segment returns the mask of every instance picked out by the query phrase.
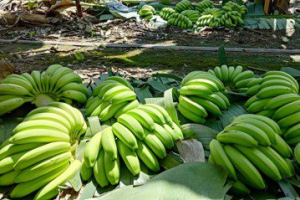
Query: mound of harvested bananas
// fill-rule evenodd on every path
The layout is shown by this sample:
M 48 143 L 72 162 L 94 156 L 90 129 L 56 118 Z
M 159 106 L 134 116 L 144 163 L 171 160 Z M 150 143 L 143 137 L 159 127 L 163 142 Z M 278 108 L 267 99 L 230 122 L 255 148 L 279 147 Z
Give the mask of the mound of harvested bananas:
M 166 7 L 167 8 L 163 8 L 159 13 L 160 17 L 163 17 L 161 18 L 165 20 L 168 21 L 171 15 L 176 12 L 174 9 Z
M 169 25 L 173 25 L 183 28 L 183 29 L 190 28 L 193 26 L 193 22 L 186 16 L 182 14 L 176 13 L 172 14 L 169 18 L 168 23 Z
M 189 20 L 193 21 L 192 22 L 192 23 L 196 23 L 199 17 L 200 17 L 200 13 L 198 11 L 190 10 L 186 10 L 182 12 L 181 11 L 181 15 L 183 15 L 189 18 Z
M 270 71 L 263 75 L 263 78 L 258 79 L 258 83 L 250 88 L 245 94 L 253 95 L 245 104 L 247 111 L 251 113 L 255 113 L 269 117 L 275 120 L 278 124 L 284 133 L 285 138 L 287 143 L 291 145 L 295 145 L 300 142 L 300 105 L 299 86 L 298 82 L 294 78 L 288 74 L 284 72 L 278 71 Z
M 99 185 L 103 187 L 109 184 L 115 185 L 119 182 L 120 174 L 120 159 L 122 159 L 130 172 L 134 175 L 138 175 L 140 172 L 140 160 L 151 170 L 156 172 L 160 170 L 158 159 L 163 159 L 167 154 L 166 148 L 170 149 L 174 146 L 174 142 L 184 138 L 180 128 L 174 123 L 165 109 L 159 105 L 153 104 L 145 104 L 127 112 L 118 117 L 116 123 L 93 136 L 93 137 L 87 145 L 84 155 L 83 167 L 82 168 L 81 173 L 83 180 L 89 180 L 93 174 Z
M 88 95 L 88 91 L 86 87 L 82 84 L 82 80 L 79 75 L 75 73 L 70 69 L 66 67 L 62 67 L 61 65 L 52 65 L 45 71 L 41 73 L 38 71 L 33 71 L 31 74 L 25 73 L 21 75 L 12 74 L 8 76 L 1 82 L 0 87 L 0 115 L 7 113 L 19 107 L 25 103 L 30 102 L 34 103 L 38 107 L 43 106 L 55 101 L 63 101 L 70 104 L 74 101 L 83 104 L 86 102 Z
M 195 8 L 197 10 L 200 12 L 202 12 L 209 8 L 214 8 L 214 3 L 213 5 L 212 1 L 208 0 L 204 0 L 198 3 L 197 4 Z
M 228 98 L 223 94 L 224 90 L 224 86 L 222 82 L 215 76 L 207 72 L 196 71 L 190 73 L 183 79 L 180 90 L 179 103 L 177 107 L 180 113 L 186 118 L 193 122 L 203 124 L 205 121 L 205 119 L 209 114 L 217 116 L 221 116 L 222 114 L 221 109 L 226 109 L 230 104 Z
M 243 67 L 241 66 L 234 67 L 232 66 L 228 67 L 227 65 L 223 65 L 220 67 L 215 67 L 214 70 L 209 70 L 208 72 L 216 76 L 219 80 L 223 82 L 224 85 L 228 87 L 232 90 L 234 91 L 243 92 L 247 91 L 250 86 L 247 85 L 257 84 L 256 78 L 254 78 L 254 74 L 253 72 L 249 70 L 243 71 Z
M 284 140 L 280 137 L 281 131 L 276 122 L 266 117 L 258 115 L 246 114 L 248 115 L 241 115 L 234 119 L 234 121 L 221 132 L 217 135 L 217 139 L 212 141 L 210 144 L 211 155 L 208 161 L 224 168 L 229 174 L 230 179 L 239 181 L 236 186 L 240 191 L 244 189 L 244 193 L 249 193 L 249 189 L 245 189 L 246 185 L 257 189 L 263 189 L 267 187 L 262 176 L 262 174 L 276 181 L 290 177 L 294 174 L 294 170 L 288 158 L 292 155 L 292 150 Z
M 23 122 L 18 125 L 13 131 L 13 135 L 2 144 L 0 150 L 0 185 L 3 186 L 17 184 L 9 195 L 13 198 L 21 198 L 36 191 L 38 191 L 34 198 L 36 200 L 47 200 L 52 198 L 58 194 L 58 187 L 64 184 L 73 177 L 81 169 L 81 162 L 73 158 L 74 151 L 72 150 L 76 147 L 79 137 L 86 131 L 87 127 L 83 117 L 80 111 L 67 104 L 58 102 L 54 102 L 47 106 L 38 108 L 29 113 L 26 117 Z
M 147 19 L 151 19 L 156 13 L 155 9 L 151 6 L 149 5 L 145 5 L 139 10 L 138 14 L 142 17 L 147 20 Z
M 182 1 L 176 4 L 175 9 L 178 13 L 181 13 L 182 11 L 189 10 L 194 10 L 194 6 L 192 4 L 189 0 L 182 0 Z
M 85 111 L 86 116 L 98 116 L 102 122 L 108 120 L 113 117 L 117 118 L 122 114 L 134 108 L 138 107 L 139 103 L 136 99 L 136 95 L 132 86 L 124 78 L 113 76 L 115 77 L 109 77 L 95 88 L 92 95 L 94 95 L 87 101 L 86 108 L 86 113 Z
M 200 16 L 196 24 L 198 26 L 203 26 L 218 27 L 223 25 L 221 20 L 222 14 L 223 16 L 223 11 L 217 8 L 208 8 L 201 13 L 201 18 Z

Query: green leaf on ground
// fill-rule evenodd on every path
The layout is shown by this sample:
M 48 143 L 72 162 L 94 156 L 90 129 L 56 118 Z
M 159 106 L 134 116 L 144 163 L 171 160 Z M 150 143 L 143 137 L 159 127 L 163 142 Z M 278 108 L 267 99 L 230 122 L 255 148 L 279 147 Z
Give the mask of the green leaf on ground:
M 173 168 L 158 175 L 151 179 L 143 185 L 139 187 L 127 186 L 111 192 L 102 197 L 96 198 L 94 199 L 103 200 L 114 200 L 118 199 L 135 200 L 139 199 L 144 200 L 170 199 L 173 200 L 187 200 L 224 199 L 229 187 L 224 187 L 227 177 L 227 173 L 223 170 L 207 163 L 186 163 Z

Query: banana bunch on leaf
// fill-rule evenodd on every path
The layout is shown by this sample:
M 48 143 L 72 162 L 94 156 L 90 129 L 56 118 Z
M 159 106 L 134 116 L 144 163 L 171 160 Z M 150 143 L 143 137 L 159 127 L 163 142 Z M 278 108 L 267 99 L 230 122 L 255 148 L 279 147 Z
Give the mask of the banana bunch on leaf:
M 237 116 L 233 122 L 217 135 L 217 138 L 211 141 L 210 146 L 210 150 L 211 154 L 209 158 L 209 162 L 220 166 L 227 171 L 231 180 L 238 181 L 234 187 L 236 189 L 247 194 L 251 191 L 246 187 L 249 186 L 258 189 L 266 189 L 266 184 L 262 175 L 264 175 L 276 181 L 279 181 L 283 178 L 289 178 L 294 175 L 294 170 L 293 166 L 288 158 L 292 155 L 292 151 L 288 144 L 281 138 L 281 130 L 277 123 L 271 119 L 264 116 L 249 114 Z
M 159 14 L 161 18 L 162 17 L 164 20 L 168 21 L 168 20 L 172 14 L 176 12 L 174 9 L 167 7 L 166 7 L 162 9 Z
M 194 6 L 192 4 L 189 0 L 182 0 L 182 1 L 176 4 L 175 9 L 178 13 L 180 13 L 185 10 L 194 10 Z
M 214 27 L 218 27 L 223 25 L 221 20 L 222 14 L 223 16 L 223 11 L 217 8 L 208 8 L 201 13 L 201 17 L 199 17 L 197 23 L 196 21 L 196 25 L 201 27 L 204 26 Z
M 283 131 L 286 142 L 291 145 L 295 145 L 300 142 L 300 105 L 299 86 L 298 82 L 290 75 L 284 72 L 280 71 L 269 71 L 262 76 L 264 77 L 259 79 L 258 83 L 249 88 L 246 94 L 252 96 L 244 105 L 249 113 L 255 113 L 269 117 L 275 120 L 279 125 Z
M 11 137 L 6 140 L 0 147 L 0 186 L 16 185 L 9 195 L 13 198 L 21 198 L 37 191 L 34 200 L 46 200 L 51 199 L 57 195 L 59 187 L 75 176 L 81 167 L 81 162 L 74 159 L 74 149 L 76 149 L 77 142 L 81 135 L 86 132 L 87 126 L 82 115 L 79 110 L 65 103 L 55 102 L 46 106 L 38 108 L 30 112 L 26 117 L 23 122 L 16 126 Z
M 243 19 L 245 15 L 247 10 L 246 6 L 242 5 L 239 5 L 231 1 L 230 1 L 226 3 L 222 8 L 225 12 L 221 19 L 222 23 L 227 27 L 233 27 L 240 26 L 244 25 L 244 21 Z
M 243 5 L 238 5 L 237 3 L 230 1 L 226 3 L 222 8 L 222 10 L 227 11 L 225 12 L 236 11 L 241 14 L 241 17 L 244 17 L 246 13 L 247 9 L 247 7 Z
M 189 73 L 183 80 L 179 92 L 180 93 L 179 100 L 177 107 L 180 113 L 186 118 L 193 122 L 202 124 L 205 122 L 205 118 L 209 115 L 220 116 L 222 115 L 221 109 L 227 109 L 230 105 L 228 98 L 224 94 L 224 84 L 215 76 L 207 72 L 196 71 Z
M 211 70 L 207 71 L 217 77 L 220 81 L 222 81 L 224 85 L 229 87 L 231 90 L 241 92 L 246 92 L 251 85 L 255 84 L 259 81 L 258 79 L 254 77 L 254 73 L 252 71 L 248 70 L 243 71 L 243 67 L 241 66 L 234 67 L 232 66 L 228 67 L 227 65 L 223 65 L 220 67 L 218 66 L 214 68 L 214 70 L 209 69 Z
M 136 99 L 136 95 L 133 88 L 124 78 L 113 76 L 114 77 L 109 77 L 104 81 L 97 86 L 93 91 L 92 97 L 89 98 L 85 106 L 86 110 L 85 115 L 88 116 L 99 116 L 101 122 L 106 121 L 114 117 L 117 118 L 123 113 L 127 112 L 127 111 L 138 107 L 139 103 Z
M 195 8 L 197 10 L 200 12 L 202 12 L 209 8 L 214 8 L 214 3 L 213 5 L 212 1 L 208 0 L 202 0 L 201 2 L 197 3 L 197 4 Z
M 177 13 L 173 13 L 169 18 L 168 23 L 170 25 L 174 25 L 180 27 L 184 29 L 191 28 L 193 27 L 193 22 L 186 16 L 182 14 Z
M 70 104 L 74 101 L 83 104 L 85 103 L 89 94 L 87 88 L 82 84 L 82 80 L 79 75 L 75 73 L 70 69 L 66 67 L 62 67 L 61 65 L 51 65 L 47 70 L 41 73 L 38 71 L 34 71 L 30 74 L 26 73 L 22 74 L 23 75 L 12 74 L 6 77 L 0 84 L 0 116 L 13 110 L 21 106 L 26 102 L 30 102 L 34 103 L 37 107 L 44 106 L 52 102 L 59 101 L 63 101 Z
M 84 154 L 83 166 L 81 172 L 83 180 L 89 180 L 93 175 L 101 187 L 106 187 L 109 183 L 115 186 L 119 181 L 121 168 L 120 163 L 120 159 L 122 159 L 129 171 L 134 175 L 138 175 L 141 169 L 140 162 L 142 162 L 151 170 L 156 172 L 160 170 L 160 167 L 158 159 L 163 159 L 167 154 L 167 149 L 171 149 L 176 141 L 184 138 L 180 128 L 174 123 L 165 109 L 159 105 L 153 104 L 145 104 L 127 112 L 118 117 L 116 123 L 93 136 L 93 137 L 87 145 Z
M 191 23 L 196 23 L 199 17 L 200 17 L 200 13 L 198 11 L 192 10 L 186 10 L 182 12 L 181 11 L 181 15 L 183 15 L 187 17 L 189 17 L 187 18 L 193 22 Z
M 139 10 L 138 14 L 142 17 L 147 20 L 152 18 L 156 13 L 155 9 L 151 6 L 149 5 L 145 5 Z

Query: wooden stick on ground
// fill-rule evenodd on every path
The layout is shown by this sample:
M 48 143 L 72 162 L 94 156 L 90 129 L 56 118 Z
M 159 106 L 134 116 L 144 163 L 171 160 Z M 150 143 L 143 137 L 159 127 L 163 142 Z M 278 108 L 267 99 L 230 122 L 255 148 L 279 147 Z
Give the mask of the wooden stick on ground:
M 81 18 L 83 16 L 81 4 L 80 6 L 80 0 L 76 0 L 77 16 Z
M 71 42 L 49 41 L 40 41 L 22 40 L 18 40 L 17 38 L 10 40 L 0 39 L 0 43 L 10 43 L 33 44 L 37 44 L 44 45 L 42 44 L 55 45 L 62 45 L 77 46 L 94 47 L 117 48 L 143 48 L 147 49 L 170 50 L 176 50 L 181 51 L 179 50 L 200 51 L 212 51 L 216 52 L 218 51 L 218 47 L 210 47 L 188 46 L 172 46 L 170 45 L 166 46 L 154 44 L 128 44 L 130 43 L 124 44 L 105 43 L 89 42 Z M 276 49 L 254 48 L 225 48 L 226 52 L 237 52 L 260 53 L 272 53 L 293 54 L 300 54 L 300 49 Z

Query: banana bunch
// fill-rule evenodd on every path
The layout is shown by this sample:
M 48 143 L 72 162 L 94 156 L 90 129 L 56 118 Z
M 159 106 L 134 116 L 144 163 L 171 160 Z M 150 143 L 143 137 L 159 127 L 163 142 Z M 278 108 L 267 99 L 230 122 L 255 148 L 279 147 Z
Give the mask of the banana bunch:
M 140 16 L 147 20 L 152 18 L 156 13 L 155 9 L 151 6 L 149 5 L 145 5 L 138 11 L 140 12 L 138 12 Z
M 172 14 L 176 12 L 174 9 L 167 7 L 166 7 L 162 9 L 159 14 L 162 19 L 166 20 L 167 22 L 168 20 Z
M 162 159 L 168 154 L 166 149 L 170 149 L 174 146 L 174 142 L 184 138 L 180 128 L 174 123 L 165 109 L 159 105 L 153 104 L 144 104 L 119 116 L 116 123 L 93 136 L 93 137 L 87 145 L 84 154 L 83 166 L 81 170 L 81 173 L 83 180 L 89 180 L 92 175 L 94 176 L 100 186 L 104 187 L 110 184 L 114 185 L 119 182 L 120 174 L 120 159 L 122 159 L 129 171 L 134 175 L 138 175 L 140 172 L 140 160 L 151 170 L 156 172 L 160 170 L 160 167 L 158 159 Z
M 194 10 L 184 10 L 186 11 L 182 11 L 181 14 L 189 18 L 189 20 L 193 21 L 192 22 L 192 23 L 196 23 L 198 19 L 200 16 L 199 12 Z
M 220 166 L 229 173 L 229 178 L 235 181 L 239 180 L 243 185 L 236 183 L 239 190 L 249 193 L 249 190 L 245 189 L 245 185 L 258 189 L 262 189 L 266 188 L 265 182 L 262 176 L 262 174 L 276 181 L 293 176 L 294 170 L 288 158 L 292 155 L 292 150 L 284 140 L 280 136 L 281 132 L 277 123 L 269 118 L 259 115 L 247 114 L 236 117 L 233 122 L 217 135 L 217 138 L 211 141 L 210 146 L 210 150 L 211 154 L 209 158 L 209 162 Z
M 124 78 L 113 76 L 115 77 L 109 77 L 103 82 L 98 85 L 94 90 L 92 96 L 88 100 L 85 107 L 86 109 L 85 116 L 98 116 L 102 122 L 110 119 L 114 117 L 117 118 L 123 113 L 124 113 L 139 106 L 139 102 L 136 99 L 136 95 L 132 86 Z
M 51 199 L 58 194 L 58 187 L 64 184 L 73 177 L 81 169 L 81 162 L 73 158 L 79 136 L 84 133 L 87 127 L 82 114 L 79 110 L 65 103 L 55 102 L 46 106 L 38 108 L 30 112 L 26 117 L 23 122 L 16 126 L 12 133 L 12 136 L 5 141 L 0 147 L 0 186 L 6 186 L 15 184 L 15 186 L 10 194 L 11 198 L 21 198 L 38 190 L 33 200 L 44 200 Z
M 194 10 L 194 8 L 192 4 L 189 0 L 182 0 L 182 1 L 176 4 L 175 9 L 178 13 L 180 13 L 185 10 Z
M 221 18 L 222 23 L 227 27 L 233 27 L 240 26 L 244 25 L 244 21 L 243 19 L 245 15 L 247 10 L 246 6 L 242 5 L 239 5 L 231 1 L 227 2 L 222 8 L 225 12 L 225 13 Z
M 195 8 L 197 10 L 200 12 L 202 12 L 209 8 L 214 8 L 214 3 L 213 5 L 212 1 L 208 0 L 202 0 L 201 2 L 197 3 L 197 4 Z
M 248 89 L 246 93 L 247 95 L 252 96 L 244 105 L 249 113 L 255 113 L 269 117 L 275 120 L 279 125 L 283 131 L 286 142 L 291 145 L 296 145 L 300 140 L 300 105 L 299 86 L 298 82 L 294 78 L 288 74 L 284 72 L 280 71 L 270 71 L 263 75 L 263 78 L 259 79 L 257 83 Z
M 214 27 L 218 27 L 223 25 L 221 19 L 222 14 L 223 16 L 223 11 L 217 8 L 208 8 L 201 13 L 201 17 L 199 17 L 197 22 L 196 25 L 201 27 L 204 26 Z
M 237 3 L 230 1 L 229 1 L 222 7 L 222 11 L 223 10 L 227 12 L 236 11 L 241 14 L 241 17 L 244 17 L 246 13 L 247 9 L 247 7 L 243 5 L 238 5 Z
M 209 114 L 217 116 L 221 116 L 222 114 L 221 109 L 226 109 L 230 104 L 228 98 L 224 94 L 224 86 L 222 82 L 215 76 L 207 72 L 197 71 L 190 73 L 183 79 L 180 90 L 179 102 L 177 106 L 180 113 L 186 118 L 194 122 L 202 124 L 205 122 L 205 119 Z
M 243 71 L 243 67 L 241 66 L 234 67 L 232 66 L 228 67 L 227 65 L 223 65 L 220 67 L 218 66 L 213 69 L 215 70 L 209 70 L 208 72 L 216 76 L 219 80 L 223 82 L 225 86 L 227 86 L 232 90 L 240 92 L 244 92 L 247 91 L 250 86 L 247 85 L 250 85 L 257 84 L 257 82 L 258 82 L 256 78 L 254 78 L 254 74 L 253 72 L 249 70 Z
M 184 29 L 188 28 L 192 28 L 193 26 L 193 22 L 186 16 L 182 14 L 177 13 L 173 13 L 169 18 L 168 23 L 170 25 L 174 25 L 180 27 Z
M 62 67 L 61 65 L 51 65 L 47 70 L 41 73 L 38 71 L 33 71 L 31 74 L 25 73 L 21 75 L 12 74 L 6 77 L 0 84 L 0 116 L 13 110 L 19 107 L 25 103 L 30 102 L 34 103 L 38 107 L 43 106 L 55 101 L 62 101 L 66 102 L 70 104 L 74 101 L 83 104 L 86 102 L 88 95 L 88 91 L 86 87 L 82 84 L 82 80 L 79 75 L 75 73 L 70 69 L 66 67 Z

